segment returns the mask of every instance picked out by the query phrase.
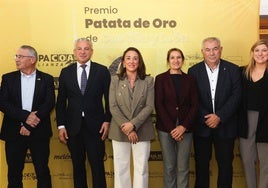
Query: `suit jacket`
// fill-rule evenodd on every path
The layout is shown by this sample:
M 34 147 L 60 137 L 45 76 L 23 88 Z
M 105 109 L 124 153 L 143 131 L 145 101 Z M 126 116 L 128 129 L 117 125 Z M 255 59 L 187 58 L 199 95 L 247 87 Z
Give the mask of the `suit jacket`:
M 26 124 L 25 122 L 30 112 L 22 109 L 21 83 L 21 75 L 20 71 L 16 71 L 2 75 L 2 79 L 0 101 L 0 108 L 4 115 L 0 137 L 4 140 L 10 140 L 15 139 L 21 136 L 19 133 L 21 126 L 21 122 L 29 130 L 32 132 L 29 138 L 35 139 L 44 138 L 48 138 L 52 136 L 51 122 L 50 117 L 50 111 L 54 108 L 55 102 L 54 80 L 52 76 L 43 72 L 36 70 L 36 77 L 34 93 L 32 108 L 32 111 L 37 111 L 37 115 L 41 120 L 37 127 L 33 128 Z
M 184 126 L 187 130 L 191 130 L 194 124 L 194 122 L 198 109 L 198 94 L 196 85 L 193 77 L 182 72 L 181 79 L 181 88 L 179 88 L 180 95 L 180 99 L 177 100 L 176 92 L 173 81 L 170 74 L 168 69 L 168 71 L 163 73 L 156 76 L 155 85 L 155 104 L 157 117 L 156 128 L 162 131 L 170 133 L 176 126 L 176 121 L 178 117 L 179 121 L 179 124 Z
M 208 114 L 213 113 L 213 109 L 211 97 L 210 85 L 204 61 L 197 64 L 190 68 L 188 73 L 194 77 L 196 81 L 198 87 L 199 93 L 199 98 L 200 102 L 198 115 L 197 120 L 197 125 L 195 130 L 195 134 L 203 137 L 207 137 L 213 134 L 221 138 L 234 138 L 237 134 L 237 113 L 236 113 L 241 97 L 241 80 L 239 68 L 238 66 L 230 62 L 221 59 L 220 61 L 218 77 L 215 95 L 215 114 L 220 117 L 220 123 L 216 129 L 212 129 L 205 125 L 205 120 L 204 116 Z
M 64 125 L 69 135 L 73 136 L 78 134 L 81 127 L 82 113 L 84 111 L 84 117 L 86 121 L 86 125 L 88 130 L 96 135 L 99 135 L 99 131 L 103 122 L 110 122 L 111 116 L 109 109 L 108 98 L 109 96 L 110 74 L 108 70 L 105 66 L 99 64 L 91 61 L 90 70 L 86 88 L 84 95 L 82 95 L 79 86 L 77 79 L 77 63 L 74 63 L 62 69 L 59 78 L 59 86 L 56 107 L 56 112 L 57 126 Z M 104 110 L 103 98 L 104 96 L 105 108 Z
M 268 112 L 268 72 L 266 71 L 263 78 L 257 82 L 262 85 L 262 91 L 260 94 L 260 99 L 258 99 L 262 102 L 259 110 L 259 114 L 257 127 L 256 134 L 256 142 L 263 142 L 267 143 L 268 141 Z M 245 68 L 240 68 L 242 69 L 241 74 L 242 72 L 242 101 L 239 110 L 239 136 L 243 138 L 248 138 L 248 117 L 247 113 L 248 109 L 247 105 L 248 97 L 247 93 L 248 91 L 248 84 L 249 82 L 244 73 Z
M 154 139 L 154 132 L 151 115 L 154 108 L 154 82 L 152 77 L 148 76 L 143 80 L 137 79 L 135 83 L 135 89 L 133 94 L 133 98 L 131 101 L 128 86 L 128 79 L 120 80 L 116 74 L 115 76 L 113 76 L 111 81 L 109 98 L 110 104 L 110 108 L 112 115 L 112 119 L 109 132 L 109 138 L 118 141 L 130 142 L 127 137 L 121 130 L 120 126 L 126 122 L 130 122 L 135 125 L 137 134 L 138 134 L 139 141 L 148 141 Z

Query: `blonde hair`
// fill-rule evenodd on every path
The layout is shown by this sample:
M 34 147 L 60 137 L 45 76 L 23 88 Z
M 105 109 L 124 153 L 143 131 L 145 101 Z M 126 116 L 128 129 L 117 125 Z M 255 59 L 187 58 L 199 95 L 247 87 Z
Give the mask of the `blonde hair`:
M 245 73 L 244 73 L 246 77 L 246 78 L 250 80 L 251 78 L 251 74 L 254 67 L 255 67 L 256 61 L 255 61 L 253 56 L 255 48 L 260 45 L 264 45 L 263 44 L 267 47 L 268 47 L 268 40 L 266 39 L 261 39 L 257 41 L 256 41 L 253 45 L 250 50 L 250 61 L 248 65 L 247 65 L 245 69 Z

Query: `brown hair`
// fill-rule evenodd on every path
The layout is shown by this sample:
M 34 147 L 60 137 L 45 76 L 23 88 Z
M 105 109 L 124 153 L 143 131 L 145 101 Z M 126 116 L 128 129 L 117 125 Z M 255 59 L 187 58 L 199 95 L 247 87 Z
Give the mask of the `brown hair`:
M 168 50 L 167 54 L 167 58 L 166 59 L 168 64 L 169 62 L 169 60 L 171 52 L 176 51 L 180 53 L 183 61 L 185 60 L 184 54 L 183 54 L 182 50 L 181 50 L 177 48 L 172 48 Z
M 142 56 L 140 52 L 137 48 L 133 47 L 130 47 L 126 49 L 123 54 L 119 68 L 118 73 L 119 74 L 117 74 L 120 80 L 126 79 L 124 78 L 128 75 L 126 75 L 126 69 L 123 65 L 123 62 L 127 52 L 130 51 L 134 51 L 138 54 L 139 60 L 139 65 L 137 71 L 138 77 L 142 80 L 144 80 L 147 75 L 146 73 L 146 69 L 144 61 Z

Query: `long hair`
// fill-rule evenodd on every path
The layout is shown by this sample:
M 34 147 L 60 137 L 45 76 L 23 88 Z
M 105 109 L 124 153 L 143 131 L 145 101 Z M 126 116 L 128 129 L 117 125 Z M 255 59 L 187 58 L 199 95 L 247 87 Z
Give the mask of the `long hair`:
M 248 65 L 247 65 L 245 69 L 245 73 L 244 73 L 247 79 L 249 80 L 251 79 L 251 75 L 254 67 L 255 67 L 256 61 L 254 59 L 254 51 L 257 46 L 262 45 L 264 44 L 267 48 L 268 46 L 268 40 L 266 39 L 261 39 L 257 41 L 253 44 L 253 45 L 250 50 L 250 61 Z M 268 68 L 267 66 L 266 70 Z
M 119 67 L 118 74 L 117 74 L 120 80 L 124 80 L 125 79 L 127 75 L 126 74 L 126 69 L 123 65 L 123 61 L 125 60 L 126 53 L 130 51 L 135 51 L 138 55 L 139 61 L 139 65 L 137 71 L 137 72 L 139 79 L 144 80 L 147 75 L 146 73 L 146 69 L 144 61 L 142 56 L 140 52 L 137 48 L 133 47 L 128 47 L 130 48 L 127 48 L 124 52 L 122 56 L 122 59 Z

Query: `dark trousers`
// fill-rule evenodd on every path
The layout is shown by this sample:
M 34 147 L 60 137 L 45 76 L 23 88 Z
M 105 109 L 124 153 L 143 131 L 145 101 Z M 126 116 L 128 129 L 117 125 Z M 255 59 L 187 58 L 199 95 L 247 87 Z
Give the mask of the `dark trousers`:
M 194 141 L 195 163 L 196 177 L 195 184 L 195 188 L 209 188 L 210 181 L 209 180 L 210 173 L 209 172 L 209 163 L 211 159 L 212 155 L 212 146 L 214 145 L 215 156 L 217 163 L 218 167 L 218 171 L 217 188 L 232 188 L 232 179 L 233 171 L 232 164 L 234 156 L 233 154 L 234 146 L 234 139 L 232 138 L 223 139 L 219 138 L 215 138 L 214 136 L 206 137 L 201 137 L 194 134 Z
M 37 188 L 50 188 L 52 187 L 51 183 L 51 179 L 50 172 L 48 165 L 49 155 L 50 151 L 49 146 L 49 138 L 47 139 L 34 140 L 28 137 L 21 136 L 19 139 L 11 141 L 6 141 L 5 144 L 6 159 L 8 167 L 8 188 L 23 188 L 22 176 L 26 154 L 28 149 L 30 150 L 31 156 L 33 163 L 36 175 L 37 181 Z
M 74 188 L 87 188 L 87 179 L 85 161 L 87 155 L 89 163 L 91 167 L 92 176 L 93 188 L 106 188 L 106 183 L 104 167 L 104 163 L 105 147 L 104 143 L 101 139 L 100 135 L 96 135 L 89 132 L 86 128 L 84 120 L 83 119 L 81 129 L 78 135 L 69 137 L 67 144 L 69 150 L 71 154 L 72 160 L 73 168 Z

